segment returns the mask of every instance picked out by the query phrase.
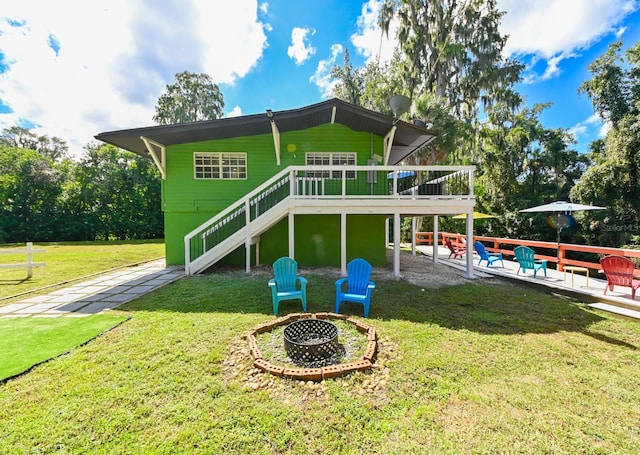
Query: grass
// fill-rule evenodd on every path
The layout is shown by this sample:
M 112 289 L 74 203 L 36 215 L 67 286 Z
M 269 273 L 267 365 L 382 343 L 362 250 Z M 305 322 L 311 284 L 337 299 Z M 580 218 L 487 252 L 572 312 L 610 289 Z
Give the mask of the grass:
M 636 452 L 640 444 L 640 324 L 597 312 L 576 301 L 503 282 L 476 282 L 424 292 L 418 287 L 399 280 L 377 280 L 368 324 L 376 326 L 382 346 L 392 347 L 394 355 L 384 352 L 384 365 L 371 372 L 360 372 L 314 385 L 254 373 L 241 336 L 250 329 L 273 318 L 267 276 L 228 272 L 182 279 L 121 307 L 116 313 L 132 318 L 87 344 L 0 385 L 0 453 L 255 454 L 406 454 L 425 453 L 454 454 L 485 453 L 624 454 Z M 335 277 L 307 274 L 309 311 L 332 311 Z M 384 371 L 388 380 L 378 388 L 363 394 L 364 386 Z M 281 314 L 300 311 L 299 302 L 281 302 Z M 343 312 L 361 317 L 362 307 L 345 303 Z M 255 375 L 268 387 L 249 388 L 249 375 Z
M 0 332 L 2 336 L 0 340 L 0 382 L 24 372 L 36 365 L 65 353 L 105 332 L 126 319 L 123 315 L 92 315 L 87 317 L 77 318 L 54 318 L 0 319 Z
M 32 279 L 26 280 L 26 269 L 16 268 L 0 269 L 0 305 L 16 300 L 9 298 L 15 295 L 98 273 L 113 268 L 164 257 L 164 241 L 93 242 L 45 243 L 34 244 L 34 249 L 45 249 L 46 253 L 36 253 L 33 257 L 34 262 L 45 262 L 46 266 L 34 268 Z M 0 263 L 24 263 L 26 259 L 26 254 L 2 254 L 0 258 Z M 25 248 L 25 244 L 15 245 L 10 244 L 0 246 L 0 250 L 20 250 Z

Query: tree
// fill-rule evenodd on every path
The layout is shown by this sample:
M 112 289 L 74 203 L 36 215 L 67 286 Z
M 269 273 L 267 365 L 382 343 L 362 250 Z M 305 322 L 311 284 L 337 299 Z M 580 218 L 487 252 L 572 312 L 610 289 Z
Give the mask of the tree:
M 51 138 L 46 135 L 38 136 L 28 129 L 15 126 L 4 129 L 0 135 L 0 145 L 24 149 L 33 150 L 51 158 L 55 161 L 59 161 L 66 157 L 68 150 L 68 146 L 62 139 L 55 137 Z
M 159 238 L 163 237 L 163 217 L 160 205 L 160 175 L 151 160 L 107 145 L 88 144 L 86 148 L 87 154 L 78 162 L 62 157 L 62 151 L 66 150 L 66 144 L 57 138 L 50 139 L 46 136 L 38 136 L 26 129 L 15 127 L 4 130 L 0 138 L 0 242 L 91 240 Z
M 430 165 L 452 163 L 459 164 L 470 157 L 464 156 L 464 152 L 472 135 L 472 131 L 469 123 L 461 121 L 452 114 L 446 101 L 433 94 L 425 93 L 416 101 L 416 115 L 428 123 L 429 127 L 437 133 L 436 138 L 415 158 L 416 164 Z
M 165 93 L 161 95 L 155 108 L 154 121 L 159 124 L 169 124 L 191 122 L 205 120 L 210 120 L 222 117 L 224 105 L 223 96 L 218 87 L 212 80 L 210 76 L 205 74 L 196 74 L 185 71 L 175 75 L 176 83 L 171 85 L 167 85 Z
M 66 212 L 73 223 L 71 231 L 82 236 L 87 240 L 116 238 L 121 240 L 147 238 L 158 238 L 163 236 L 163 219 L 160 207 L 160 180 L 158 171 L 150 160 L 129 152 L 123 151 L 111 145 L 87 144 L 86 155 L 76 167 L 71 184 L 66 188 L 67 196 Z
M 544 128 L 538 117 L 550 104 L 537 104 L 530 108 L 522 108 L 516 112 L 499 102 L 487 109 L 488 119 L 478 130 L 477 147 L 474 157 L 477 164 L 476 193 L 479 205 L 490 212 L 500 213 L 500 224 L 488 224 L 494 230 L 493 235 L 551 240 L 555 237 L 555 232 L 549 229 L 544 219 L 521 215 L 518 210 L 558 199 L 566 199 L 573 184 L 582 175 L 588 164 L 587 158 L 576 151 L 568 149 L 574 140 L 565 130 Z
M 414 111 L 404 117 L 417 117 L 430 125 L 438 135 L 438 140 L 419 152 L 415 162 L 427 164 L 471 161 L 479 110 L 491 107 L 494 103 L 501 103 L 502 108 L 516 109 L 522 102 L 521 97 L 511 89 L 519 79 L 523 66 L 517 62 L 501 58 L 506 38 L 499 33 L 498 26 L 503 13 L 497 12 L 495 0 L 448 0 L 437 2 L 422 0 L 386 0 L 379 17 L 382 31 L 388 34 L 391 22 L 395 17 L 400 24 L 396 37 L 399 45 L 390 64 L 380 66 L 377 62 L 369 63 L 365 69 L 354 69 L 346 52 L 343 68 L 335 67 L 331 73 L 338 81 L 333 92 L 335 96 L 386 114 L 392 114 L 388 101 L 394 94 L 405 94 L 416 101 Z
M 363 71 L 359 69 L 354 69 L 350 59 L 348 47 L 344 53 L 344 63 L 342 67 L 338 66 L 331 67 L 331 77 L 338 80 L 332 90 L 332 95 L 335 97 L 356 105 L 361 105 L 361 98 L 364 93 L 364 85 L 365 83 Z
M 622 42 L 616 42 L 611 45 L 605 53 L 594 61 L 588 68 L 593 77 L 581 85 L 579 92 L 587 94 L 594 106 L 596 113 L 608 122 L 611 127 L 604 141 L 595 143 L 591 154 L 595 165 L 589 169 L 572 190 L 571 195 L 579 201 L 608 207 L 607 217 L 603 220 L 595 214 L 588 216 L 596 234 L 591 237 L 593 241 L 603 244 L 618 246 L 629 242 L 637 233 L 640 211 L 640 42 L 636 44 L 626 51 L 625 58 L 621 56 Z
M 440 1 L 418 0 L 386 0 L 380 14 L 380 23 L 384 32 L 388 33 L 391 21 L 395 16 L 399 22 L 397 37 L 401 52 L 399 63 L 405 86 L 412 97 L 424 93 L 430 93 L 447 100 L 454 113 L 461 118 L 469 120 L 475 118 L 480 101 L 485 108 L 498 101 L 508 102 L 510 98 L 501 98 L 507 88 L 519 81 L 522 64 L 502 58 L 502 53 L 507 37 L 499 33 L 500 20 L 504 13 L 497 11 L 496 0 L 446 0 Z
M 57 231 L 59 221 L 57 200 L 62 191 L 61 177 L 52 159 L 32 150 L 4 146 L 0 146 L 0 241 L 11 242 L 38 241 L 56 241 Z
M 348 51 L 346 49 L 343 66 L 334 66 L 331 71 L 331 75 L 336 81 L 331 92 L 333 96 L 351 103 L 388 115 L 394 115 L 388 101 L 392 96 L 403 92 L 401 77 L 394 65 L 385 64 L 381 66 L 376 62 L 370 62 L 363 68 L 353 68 Z

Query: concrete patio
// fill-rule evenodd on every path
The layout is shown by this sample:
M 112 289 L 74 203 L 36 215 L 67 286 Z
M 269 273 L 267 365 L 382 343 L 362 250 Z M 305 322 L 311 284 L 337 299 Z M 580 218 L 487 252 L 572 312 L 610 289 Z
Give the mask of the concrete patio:
M 584 272 L 564 273 L 548 266 L 546 278 L 543 271 L 538 271 L 536 279 L 533 275 L 532 270 L 528 270 L 526 274 L 518 273 L 519 266 L 513 257 L 505 256 L 503 261 L 504 265 L 499 261 L 493 263 L 491 267 L 487 267 L 484 261 L 482 266 L 478 266 L 479 258 L 474 252 L 474 271 L 522 282 L 532 285 L 553 289 L 560 293 L 582 299 L 591 307 L 636 319 L 640 319 L 640 300 L 631 300 L 631 288 L 618 287 L 604 295 L 606 280 L 598 277 L 597 270 L 589 270 L 589 278 Z M 465 257 L 457 259 L 449 259 L 450 252 L 446 247 L 440 246 L 437 253 L 437 259 L 439 263 L 465 270 Z M 433 246 L 416 246 L 417 252 L 433 258 Z

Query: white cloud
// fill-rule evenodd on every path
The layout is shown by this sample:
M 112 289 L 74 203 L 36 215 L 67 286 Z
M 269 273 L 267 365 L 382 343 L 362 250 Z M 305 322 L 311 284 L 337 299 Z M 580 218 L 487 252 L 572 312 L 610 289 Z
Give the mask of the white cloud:
M 266 19 L 269 15 L 269 3 L 266 2 L 259 4 L 258 9 L 262 16 Z M 272 25 L 266 22 L 263 22 L 263 28 L 268 32 L 274 31 Z
M 528 57 L 534 61 L 543 60 L 548 64 L 541 74 L 534 78 L 546 79 L 559 75 L 562 61 L 575 56 L 607 34 L 619 35 L 625 31 L 619 25 L 621 20 L 639 7 L 636 0 L 498 0 L 498 10 L 507 12 L 502 19 L 500 32 L 509 36 L 505 49 L 505 55 L 515 57 Z
M 627 27 L 620 27 L 614 31 L 614 33 L 617 39 L 621 39 L 627 29 Z
M 297 65 L 301 65 L 313 55 L 317 51 L 313 47 L 305 42 L 307 39 L 307 35 L 313 36 L 316 31 L 312 28 L 306 28 L 294 27 L 291 34 L 292 44 L 288 48 L 288 56 L 294 60 Z
M 366 58 L 367 63 L 371 61 L 379 58 L 380 62 L 384 63 L 391 60 L 397 40 L 395 38 L 397 30 L 397 20 L 393 19 L 390 24 L 388 36 L 382 32 L 378 24 L 378 18 L 383 0 L 368 0 L 362 7 L 362 11 L 357 21 L 358 32 L 351 36 L 351 42 L 355 46 L 357 51 Z
M 25 120 L 36 125 L 35 133 L 58 137 L 66 141 L 76 154 L 101 131 L 151 125 L 156 101 L 168 84 L 173 83 L 175 74 L 182 71 L 210 74 L 216 83 L 231 83 L 247 74 L 258 62 L 266 45 L 264 26 L 257 18 L 258 9 L 257 0 L 237 0 L 213 5 L 205 0 L 155 2 L 151 0 L 132 2 L 125 0 L 68 0 L 67 7 L 61 8 L 59 3 L 36 0 L 23 0 L 5 4 L 0 12 L 0 53 L 4 55 L 2 62 L 6 67 L 0 75 L 0 98 L 13 112 L 0 114 L 0 129 L 16 125 Z
M 600 121 L 600 126 L 598 132 L 598 137 L 601 138 L 606 138 L 607 134 L 611 131 L 612 127 L 612 123 L 609 121 L 603 121 L 599 119 Z
M 603 121 L 597 114 L 593 114 L 584 121 L 580 122 L 568 129 L 568 132 L 574 136 L 578 143 L 587 143 L 596 138 L 605 138 L 611 127 L 610 122 Z
M 230 118 L 231 117 L 237 117 L 242 116 L 242 109 L 239 107 L 241 106 L 235 106 L 233 109 L 226 114 L 226 117 Z
M 580 137 L 586 134 L 588 130 L 587 126 L 583 123 L 578 123 L 572 127 L 567 129 L 567 132 L 571 135 L 577 140 Z
M 330 57 L 319 62 L 316 70 L 313 76 L 310 77 L 310 81 L 316 84 L 320 90 L 323 98 L 328 98 L 331 94 L 333 86 L 338 82 L 330 76 L 331 69 L 335 64 L 338 56 L 342 54 L 344 50 L 342 45 L 338 44 L 333 44 L 330 49 L 331 53 Z

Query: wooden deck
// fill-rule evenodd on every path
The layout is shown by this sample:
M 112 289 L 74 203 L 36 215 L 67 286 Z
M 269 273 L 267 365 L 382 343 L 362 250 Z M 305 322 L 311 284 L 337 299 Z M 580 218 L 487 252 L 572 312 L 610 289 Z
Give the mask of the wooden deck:
M 631 288 L 618 287 L 604 295 L 606 280 L 593 276 L 593 270 L 587 281 L 586 273 L 576 271 L 573 276 L 573 284 L 571 272 L 561 272 L 548 267 L 546 278 L 543 272 L 539 271 L 535 280 L 532 272 L 528 270 L 527 274 L 517 273 L 519 268 L 518 263 L 509 257 L 505 257 L 503 267 L 499 261 L 494 263 L 491 267 L 479 266 L 477 253 L 473 255 L 474 272 L 496 276 L 525 283 L 529 285 L 546 287 L 563 294 L 568 295 L 584 300 L 590 307 L 628 317 L 640 320 L 640 299 L 631 300 Z M 437 256 L 437 262 L 465 270 L 466 259 L 448 259 L 450 251 L 444 247 L 439 246 Z M 416 250 L 420 253 L 433 258 L 433 246 L 416 245 Z

